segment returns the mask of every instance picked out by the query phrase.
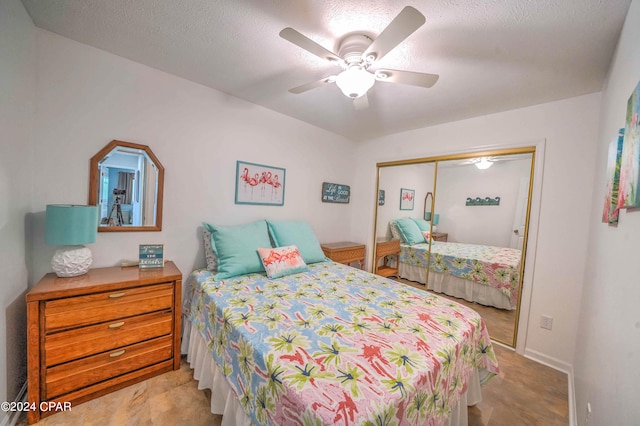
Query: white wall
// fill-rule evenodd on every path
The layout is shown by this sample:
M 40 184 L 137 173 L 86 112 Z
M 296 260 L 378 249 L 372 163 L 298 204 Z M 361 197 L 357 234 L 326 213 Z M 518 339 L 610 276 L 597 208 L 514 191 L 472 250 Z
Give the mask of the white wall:
M 418 157 L 546 140 L 541 200 L 539 204 L 539 230 L 530 309 L 531 325 L 525 332 L 527 348 L 563 365 L 575 364 L 579 420 L 584 420 L 584 407 L 589 400 L 594 408 L 592 424 L 603 424 L 613 419 L 630 424 L 640 416 L 634 396 L 638 394 L 639 321 L 636 257 L 640 228 L 640 212 L 622 212 L 618 229 L 600 224 L 607 143 L 623 123 L 626 100 L 640 77 L 640 57 L 637 46 L 640 24 L 640 5 L 633 1 L 600 112 L 599 93 L 389 136 L 356 146 L 346 139 L 229 96 L 41 30 L 35 31 L 19 0 L 0 0 L 0 127 L 3 132 L 0 154 L 0 260 L 4 278 L 0 296 L 6 313 L 0 317 L 0 400 L 12 400 L 24 378 L 24 290 L 49 270 L 48 262 L 53 249 L 43 244 L 43 211 L 47 203 L 82 203 L 87 201 L 89 158 L 113 138 L 150 145 L 166 167 L 164 231 L 157 233 L 101 233 L 92 247 L 97 266 L 113 265 L 125 258 L 136 258 L 138 243 L 164 242 L 168 257 L 173 258 L 185 274 L 204 263 L 197 229 L 201 221 L 229 224 L 267 217 L 279 219 L 307 218 L 322 240 L 372 241 L 376 162 Z M 233 204 L 235 161 L 239 159 L 287 168 L 286 202 L 284 207 L 241 206 Z M 320 203 L 320 185 L 324 181 L 348 184 L 352 188 L 351 205 Z M 550 332 L 537 327 L 540 314 L 554 316 L 554 329 Z M 583 282 L 585 286 L 583 313 L 579 316 Z M 33 120 L 37 72 L 37 117 Z M 33 35 L 37 33 L 37 65 Z
M 625 425 L 640 424 L 640 405 L 638 401 L 640 390 L 640 280 L 638 264 L 640 233 L 640 211 L 621 210 L 618 227 L 613 227 L 601 223 L 602 211 L 605 193 L 605 176 L 608 144 L 615 136 L 618 128 L 624 127 L 627 101 L 640 79 L 640 1 L 634 0 L 631 4 L 605 87 L 600 117 L 601 125 L 598 139 L 596 160 L 593 164 L 595 178 L 591 212 L 588 225 L 592 235 L 588 243 L 587 265 L 576 349 L 574 359 L 577 416 L 579 425 L 585 424 L 587 402 L 593 409 L 588 423 L 594 425 L 608 424 Z
M 528 354 L 540 354 L 546 361 L 567 369 L 574 360 L 574 351 L 585 266 L 593 181 L 593 167 L 596 151 L 600 94 L 592 94 L 556 102 L 425 128 L 381 138 L 358 146 L 358 177 L 355 184 L 366 189 L 369 199 L 358 200 L 359 217 L 352 222 L 355 237 L 362 241 L 372 241 L 372 227 L 376 162 L 421 157 L 493 147 L 520 145 L 546 140 L 541 200 L 538 206 L 539 212 L 539 226 L 530 305 L 530 326 L 524 330 Z M 542 314 L 554 317 L 552 332 L 538 327 L 539 319 Z
M 38 134 L 33 175 L 36 183 L 34 193 L 34 211 L 43 212 L 47 203 L 87 203 L 89 159 L 111 140 L 116 139 L 149 145 L 165 168 L 163 231 L 159 232 L 115 233 L 99 233 L 97 242 L 89 246 L 94 254 L 94 266 L 112 266 L 124 259 L 137 259 L 139 243 L 165 243 L 165 257 L 174 260 L 185 276 L 193 269 L 205 265 L 198 228 L 203 221 L 219 224 L 236 224 L 266 218 L 286 220 L 301 219 L 309 221 L 321 241 L 350 240 L 349 218 L 355 201 L 362 197 L 362 190 L 353 180 L 354 143 L 342 137 L 205 87 L 38 29 L 38 68 L 39 78 L 37 124 Z M 240 160 L 286 168 L 285 207 L 242 205 L 234 205 L 236 160 Z M 352 204 L 321 203 L 321 186 L 323 181 L 351 185 Z M 48 261 L 54 249 L 43 245 L 41 213 L 34 230 L 36 256 L 35 275 L 40 276 L 50 270 Z
M 0 216 L 0 269 L 2 276 L 0 287 L 0 305 L 2 309 L 0 316 L 0 401 L 14 400 L 26 378 L 26 309 L 25 296 L 29 278 L 27 263 L 31 262 L 26 243 L 28 214 L 31 210 L 32 172 L 34 162 L 32 158 L 36 77 L 35 54 L 35 28 L 19 0 L 0 0 Z M 0 424 L 9 413 L 0 412 Z
M 439 165 L 438 170 L 435 211 L 440 214 L 438 232 L 448 232 L 448 241 L 488 245 L 500 247 L 509 247 L 517 205 L 519 185 L 521 178 L 529 179 L 531 168 L 531 160 L 496 161 L 489 169 L 481 170 L 473 165 L 446 167 Z M 500 204 L 496 206 L 466 206 L 466 198 L 487 197 L 494 198 L 500 196 Z

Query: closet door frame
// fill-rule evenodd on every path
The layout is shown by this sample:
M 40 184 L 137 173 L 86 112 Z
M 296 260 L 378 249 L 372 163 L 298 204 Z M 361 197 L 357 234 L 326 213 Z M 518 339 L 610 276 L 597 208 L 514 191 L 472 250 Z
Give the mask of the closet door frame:
M 436 197 L 438 161 L 463 160 L 477 157 L 532 153 L 529 189 L 527 206 L 525 234 L 520 272 L 519 295 L 516 311 L 516 317 L 512 342 L 498 342 L 516 349 L 517 353 L 524 354 L 526 345 L 526 333 L 528 328 L 533 276 L 537 243 L 537 235 L 542 184 L 543 160 L 544 156 L 545 140 L 541 140 L 536 142 L 519 145 L 503 146 L 497 146 L 484 149 L 471 150 L 448 154 L 443 154 L 426 157 L 380 162 L 376 164 L 377 170 L 376 175 L 374 219 L 373 228 L 372 255 L 374 260 L 376 255 L 375 251 L 378 222 L 378 195 L 380 187 L 380 170 L 387 167 L 427 163 L 435 163 L 433 196 L 431 204 L 431 210 L 432 216 Z M 374 262 L 370 262 L 371 267 L 375 268 Z M 427 267 L 427 283 L 429 272 Z

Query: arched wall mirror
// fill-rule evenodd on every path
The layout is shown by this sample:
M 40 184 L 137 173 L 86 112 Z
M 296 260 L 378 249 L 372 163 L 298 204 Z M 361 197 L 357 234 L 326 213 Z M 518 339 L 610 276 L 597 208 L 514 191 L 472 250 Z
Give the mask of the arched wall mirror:
M 162 224 L 162 212 L 164 168 L 148 146 L 124 141 L 113 140 L 90 159 L 89 205 L 98 205 L 99 217 L 98 232 L 153 231 L 160 231 Z
M 515 348 L 517 334 L 531 199 L 535 147 L 519 148 L 379 163 L 377 189 L 385 192 L 385 204 L 377 202 L 375 212 L 375 243 L 400 238 L 400 255 L 379 259 L 376 252 L 373 258 L 382 262 L 389 262 L 392 269 L 397 269 L 397 279 L 413 286 L 437 293 L 467 305 L 479 312 L 486 322 L 493 340 Z M 413 205 L 401 202 L 402 189 L 413 191 Z

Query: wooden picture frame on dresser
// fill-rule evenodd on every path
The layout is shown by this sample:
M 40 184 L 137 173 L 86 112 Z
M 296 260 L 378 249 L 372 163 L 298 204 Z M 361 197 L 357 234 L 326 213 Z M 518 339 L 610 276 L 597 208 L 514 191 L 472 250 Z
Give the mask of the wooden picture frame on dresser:
M 166 372 L 180 368 L 182 274 L 173 262 L 168 261 L 163 268 L 143 269 L 136 267 L 112 267 L 91 269 L 87 274 L 70 278 L 59 278 L 53 273 L 46 274 L 26 295 L 27 305 L 28 403 L 36 409 L 28 412 L 28 423 L 32 424 L 56 412 L 41 408 L 41 403 L 78 404 Z

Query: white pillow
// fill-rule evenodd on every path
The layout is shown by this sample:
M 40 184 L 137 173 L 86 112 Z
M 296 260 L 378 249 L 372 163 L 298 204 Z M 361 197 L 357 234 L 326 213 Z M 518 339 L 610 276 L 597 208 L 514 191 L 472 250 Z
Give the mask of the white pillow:
M 390 221 L 389 224 L 390 232 L 391 230 L 392 239 L 396 240 L 397 239 L 401 240 L 402 239 L 399 231 L 395 222 L 396 221 Z
M 216 255 L 212 248 L 211 239 L 211 232 L 205 228 L 203 230 L 203 236 L 204 250 L 207 267 L 208 270 L 217 271 L 218 267 L 218 263 Z

